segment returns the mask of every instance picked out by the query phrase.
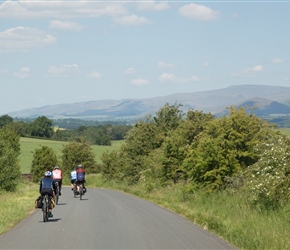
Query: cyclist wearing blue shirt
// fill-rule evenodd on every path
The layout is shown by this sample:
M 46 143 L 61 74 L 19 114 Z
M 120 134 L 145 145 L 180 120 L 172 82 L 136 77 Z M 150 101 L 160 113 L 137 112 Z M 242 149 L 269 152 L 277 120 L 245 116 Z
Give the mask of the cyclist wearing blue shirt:
M 74 184 L 77 178 L 77 174 L 76 169 L 75 167 L 72 172 L 71 170 L 70 177 L 71 175 L 71 185 L 73 191 Z

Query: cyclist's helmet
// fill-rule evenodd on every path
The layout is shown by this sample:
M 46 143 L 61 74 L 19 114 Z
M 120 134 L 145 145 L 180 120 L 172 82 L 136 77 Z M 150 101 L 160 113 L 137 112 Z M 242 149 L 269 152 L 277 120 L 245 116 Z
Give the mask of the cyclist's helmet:
M 54 169 L 59 169 L 59 166 L 55 166 Z
M 51 171 L 47 171 L 43 174 L 47 177 L 51 177 L 52 176 L 52 172 Z
M 83 167 L 80 163 L 78 166 L 78 168 L 82 168 Z

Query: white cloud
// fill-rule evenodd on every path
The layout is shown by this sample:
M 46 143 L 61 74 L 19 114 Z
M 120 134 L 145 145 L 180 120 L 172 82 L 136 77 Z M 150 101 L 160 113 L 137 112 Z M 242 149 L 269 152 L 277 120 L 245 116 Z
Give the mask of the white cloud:
M 142 10 L 157 11 L 161 11 L 169 9 L 169 5 L 168 2 L 164 1 L 160 2 L 157 3 L 156 1 L 152 0 L 146 0 L 148 1 L 143 1 L 138 3 L 137 5 L 137 9 Z
M 137 86 L 144 86 L 149 84 L 149 82 L 147 80 L 143 79 L 133 79 L 131 82 L 132 85 Z
M 164 61 L 160 61 L 157 63 L 157 67 L 162 69 L 167 68 L 174 68 L 174 65 L 170 63 L 162 62 Z
M 15 72 L 13 73 L 15 77 L 22 79 L 28 78 L 30 75 L 30 68 L 26 67 L 22 67 L 19 72 Z
M 130 74 L 134 74 L 135 72 L 134 68 L 127 68 L 124 72 L 124 73 L 129 75 Z
M 160 75 L 158 79 L 163 82 L 164 81 L 171 81 L 175 79 L 177 77 L 175 75 L 167 73 L 162 73 L 164 74 Z
M 24 51 L 28 51 L 32 49 L 41 47 L 49 45 L 54 43 L 58 40 L 53 36 L 45 33 L 35 28 L 27 27 L 16 27 L 14 28 L 8 29 L 2 32 L 0 32 L 0 52 L 5 52 Z
M 158 80 L 161 82 L 165 82 L 180 83 L 186 83 L 200 81 L 200 80 L 197 76 L 193 76 L 190 78 L 188 78 L 177 76 L 173 74 L 167 73 L 163 73 L 163 74 L 159 76 Z
M 255 67 L 249 69 L 250 73 L 251 71 L 254 72 L 258 72 L 263 71 L 263 66 L 261 65 L 258 65 L 254 66 Z
M 209 63 L 207 62 L 202 62 L 202 66 L 204 67 L 208 67 L 209 65 Z
M 127 25 L 137 25 L 150 24 L 150 21 L 147 19 L 143 17 L 140 17 L 136 15 L 127 15 L 129 16 L 124 16 L 113 19 L 116 20 L 114 21 L 120 24 Z
M 125 15 L 127 11 L 120 3 L 116 3 L 110 2 L 109 3 L 93 1 L 44 1 L 28 1 L 23 0 L 19 1 L 6 1 L 0 5 L 0 18 L 15 18 L 20 19 L 24 18 L 39 19 L 46 18 L 63 19 L 81 17 L 87 17 L 91 18 L 103 16 L 110 16 L 112 17 L 121 15 Z
M 282 58 L 276 58 L 272 59 L 272 63 L 274 64 L 278 64 L 283 63 L 286 61 Z
M 50 21 L 50 28 L 55 29 L 66 30 L 75 31 L 79 31 L 83 29 L 84 28 L 80 25 L 74 22 L 63 21 L 57 20 L 52 20 L 54 21 Z
M 187 17 L 193 19 L 204 21 L 214 20 L 218 18 L 219 16 L 219 12 L 212 9 L 203 5 L 200 5 L 192 3 L 179 8 L 179 14 L 182 16 Z
M 93 72 L 90 73 L 90 75 L 89 73 L 87 77 L 89 78 L 93 78 L 97 79 L 102 78 L 102 74 L 98 73 L 100 72 L 95 71 Z
M 256 65 L 256 66 L 249 68 L 247 68 L 243 70 L 232 73 L 233 76 L 256 76 L 257 74 L 258 73 L 263 71 L 264 69 L 265 68 L 261 65 Z
M 49 75 L 56 76 L 66 76 L 64 77 L 71 75 L 79 74 L 79 66 L 76 64 L 65 64 L 67 65 L 62 65 L 58 67 L 54 66 L 50 66 L 48 70 Z

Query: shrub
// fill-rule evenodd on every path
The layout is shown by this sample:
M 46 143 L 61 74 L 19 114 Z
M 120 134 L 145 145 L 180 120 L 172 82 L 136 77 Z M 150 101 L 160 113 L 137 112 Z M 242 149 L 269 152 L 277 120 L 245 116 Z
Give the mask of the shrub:
M 50 147 L 46 146 L 42 146 L 39 148 L 34 150 L 33 155 L 33 157 L 31 169 L 32 178 L 34 182 L 40 181 L 40 180 L 43 176 L 45 171 L 52 171 L 55 165 L 56 167 L 57 163 L 57 157 L 54 151 Z
M 14 191 L 20 176 L 20 171 L 19 160 L 18 158 L 20 154 L 20 140 L 19 136 L 11 126 L 7 125 L 0 129 L 0 169 L 1 167 L 0 175 L 0 189 L 3 189 L 7 191 Z
M 264 143 L 256 150 L 261 151 L 261 157 L 259 161 L 253 165 L 248 167 L 246 174 L 247 174 L 247 181 L 245 187 L 249 189 L 249 190 L 252 195 L 250 199 L 252 204 L 262 206 L 268 209 L 271 208 L 275 208 L 285 203 L 289 202 L 290 198 L 290 166 L 289 162 L 290 158 L 290 142 L 289 137 L 284 136 L 280 136 L 275 143 L 275 140 L 271 143 Z

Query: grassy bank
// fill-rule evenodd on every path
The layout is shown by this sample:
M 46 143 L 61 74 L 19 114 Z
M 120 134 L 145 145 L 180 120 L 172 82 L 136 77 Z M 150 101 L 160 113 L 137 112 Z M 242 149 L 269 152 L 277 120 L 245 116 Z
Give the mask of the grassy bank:
M 0 234 L 4 233 L 25 218 L 32 212 L 34 211 L 34 202 L 38 195 L 38 185 L 24 181 L 18 185 L 16 192 L 6 192 L 2 191 L 0 194 L 0 201 L 1 199 L 0 206 Z
M 99 175 L 92 175 L 87 179 L 90 186 L 104 187 L 110 189 L 120 190 L 140 197 L 151 201 L 161 206 L 171 210 L 204 228 L 216 234 L 237 247 L 241 249 L 251 249 L 255 250 L 284 249 L 282 250 L 290 249 L 290 204 L 282 209 L 273 211 L 261 212 L 255 209 L 251 208 L 242 195 L 238 196 L 230 195 L 226 193 L 213 194 L 206 196 L 201 193 L 188 194 L 184 190 L 182 186 L 178 186 L 161 188 L 147 193 L 142 185 L 132 186 L 114 182 L 105 182 Z
M 151 201 L 176 213 L 206 229 L 218 235 L 233 245 L 240 249 L 266 250 L 271 249 L 281 249 L 285 250 L 289 249 L 290 243 L 289 232 L 290 234 L 290 205 L 280 210 L 266 212 L 262 213 L 257 210 L 251 208 L 242 196 L 233 196 L 228 194 L 222 193 L 205 196 L 199 193 L 189 194 L 185 192 L 181 186 L 169 187 L 154 190 L 147 193 L 142 185 L 133 186 L 129 186 L 123 183 L 117 183 L 113 181 L 104 181 L 100 175 L 87 175 L 87 186 L 119 190 Z M 1 202 L 0 205 L 0 217 L 1 223 L 0 230 L 0 234 L 4 233 L 20 221 L 29 215 L 34 209 L 34 202 L 38 194 L 38 185 L 26 182 L 22 182 L 15 193 L 0 193 Z

